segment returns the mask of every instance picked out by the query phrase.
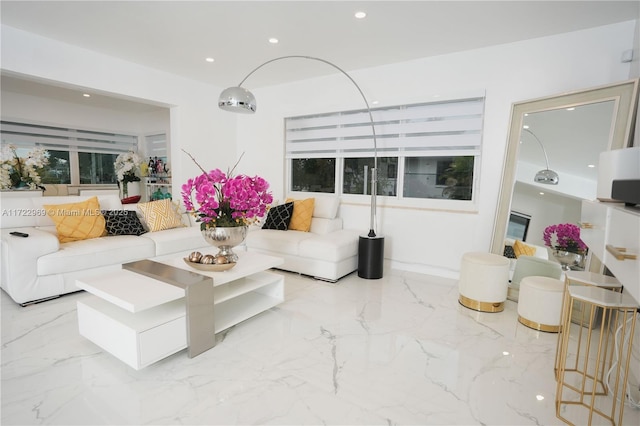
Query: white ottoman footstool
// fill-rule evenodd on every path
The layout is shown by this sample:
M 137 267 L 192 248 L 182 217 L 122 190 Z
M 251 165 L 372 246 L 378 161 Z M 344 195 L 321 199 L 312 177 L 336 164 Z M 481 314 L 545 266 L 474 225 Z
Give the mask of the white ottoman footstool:
M 510 263 L 506 257 L 495 254 L 482 252 L 468 252 L 463 255 L 462 259 L 459 286 L 459 303 L 467 308 L 483 312 L 500 312 L 504 310 L 504 304 L 507 295 Z
M 540 276 L 529 276 L 522 279 L 520 283 L 520 288 L 518 304 L 518 321 L 522 324 L 533 329 L 546 332 L 552 332 L 556 333 L 560 331 L 564 288 L 564 283 L 560 280 L 552 278 Z

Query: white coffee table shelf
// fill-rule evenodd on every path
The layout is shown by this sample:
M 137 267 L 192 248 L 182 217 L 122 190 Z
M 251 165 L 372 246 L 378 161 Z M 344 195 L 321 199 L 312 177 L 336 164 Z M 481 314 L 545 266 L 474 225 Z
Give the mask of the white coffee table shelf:
M 78 301 L 78 320 L 80 334 L 93 342 L 135 369 L 140 369 L 187 347 L 185 290 L 128 270 L 122 270 L 106 277 L 90 275 L 77 280 L 77 286 L 94 295 Z M 204 272 L 194 270 L 185 264 L 181 257 L 160 260 L 163 264 L 214 278 L 214 326 L 210 332 L 220 332 L 279 304 L 284 300 L 284 277 L 264 270 L 282 264 L 282 259 L 254 253 L 239 252 L 240 260 L 235 268 L 224 272 Z

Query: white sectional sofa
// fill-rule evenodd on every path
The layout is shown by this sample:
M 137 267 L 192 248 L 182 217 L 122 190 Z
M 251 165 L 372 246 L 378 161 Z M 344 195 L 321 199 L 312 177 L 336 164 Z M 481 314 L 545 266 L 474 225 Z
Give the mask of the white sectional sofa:
M 358 265 L 358 249 L 359 233 L 354 230 L 343 229 L 343 223 L 341 218 L 337 217 L 340 202 L 338 197 L 322 195 L 313 195 L 315 199 L 310 231 L 262 229 L 250 229 L 246 239 L 246 245 L 247 251 L 253 251 L 283 258 L 285 263 L 277 268 L 289 271 L 311 276 L 317 279 L 334 282 L 356 270 Z
M 188 216 L 184 215 L 184 226 L 140 235 L 116 235 L 63 243 L 59 242 L 54 223 L 44 212 L 43 205 L 62 204 L 83 201 L 91 197 L 87 195 L 51 197 L 33 196 L 17 197 L 2 197 L 2 214 L 0 218 L 1 238 L 1 262 L 0 287 L 17 303 L 24 304 L 78 291 L 74 281 L 78 275 L 90 271 L 107 274 L 120 268 L 123 263 L 209 247 L 203 239 L 198 226 L 190 226 Z M 115 194 L 97 196 L 102 210 L 123 210 L 123 205 Z M 9 235 L 13 230 L 29 234 L 27 238 Z M 131 209 L 136 205 L 127 205 Z

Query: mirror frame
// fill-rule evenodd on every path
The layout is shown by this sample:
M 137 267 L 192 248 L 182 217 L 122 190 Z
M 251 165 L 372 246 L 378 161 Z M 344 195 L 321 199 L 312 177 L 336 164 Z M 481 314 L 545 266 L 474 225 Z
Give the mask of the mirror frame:
M 608 150 L 624 148 L 630 146 L 631 136 L 634 126 L 637 108 L 639 83 L 640 79 L 633 79 L 617 83 L 611 84 L 590 89 L 513 103 L 511 113 L 504 165 L 490 251 L 496 254 L 503 254 L 506 231 L 515 183 L 517 157 L 519 148 L 519 142 L 525 114 L 578 106 L 612 100 L 615 101 L 611 136 Z

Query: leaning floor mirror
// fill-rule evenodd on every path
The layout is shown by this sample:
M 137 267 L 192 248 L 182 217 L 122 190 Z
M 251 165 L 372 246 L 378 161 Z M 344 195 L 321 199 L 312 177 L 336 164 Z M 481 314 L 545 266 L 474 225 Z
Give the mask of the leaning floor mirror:
M 491 249 L 492 253 L 503 254 L 508 233 L 509 218 L 515 213 L 532 217 L 528 227 L 528 239 L 534 245 L 543 245 L 541 227 L 550 220 L 555 220 L 547 210 L 545 219 L 536 224 L 536 217 L 528 212 L 512 211 L 514 195 L 517 191 L 526 191 L 536 195 L 544 192 L 549 197 L 567 197 L 579 204 L 581 199 L 595 199 L 597 176 L 597 164 L 600 152 L 630 146 L 637 107 L 639 79 L 635 79 L 614 84 L 553 96 L 513 103 L 501 188 L 499 196 Z M 557 217 L 559 222 L 565 217 Z

